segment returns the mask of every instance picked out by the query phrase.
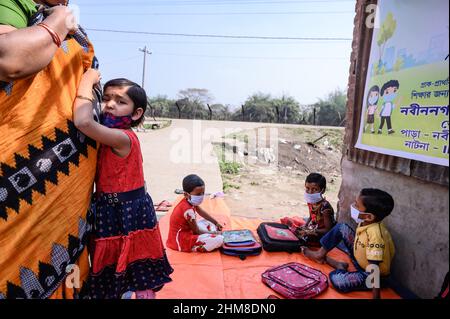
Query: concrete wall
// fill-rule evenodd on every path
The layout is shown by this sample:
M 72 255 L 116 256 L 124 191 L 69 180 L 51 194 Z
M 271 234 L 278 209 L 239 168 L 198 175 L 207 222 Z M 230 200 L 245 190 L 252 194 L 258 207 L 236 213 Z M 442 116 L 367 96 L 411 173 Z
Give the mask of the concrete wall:
M 449 270 L 449 188 L 434 184 L 423 182 L 417 179 L 376 169 L 349 161 L 345 157 L 342 161 L 342 171 L 343 179 L 339 197 L 339 221 L 350 221 L 349 207 L 361 189 L 369 187 L 382 189 L 390 193 L 395 201 L 395 207 L 393 213 L 383 221 L 390 231 L 396 245 L 396 254 L 393 264 L 392 273 L 396 280 L 421 298 L 434 298 L 440 290 L 445 275 Z

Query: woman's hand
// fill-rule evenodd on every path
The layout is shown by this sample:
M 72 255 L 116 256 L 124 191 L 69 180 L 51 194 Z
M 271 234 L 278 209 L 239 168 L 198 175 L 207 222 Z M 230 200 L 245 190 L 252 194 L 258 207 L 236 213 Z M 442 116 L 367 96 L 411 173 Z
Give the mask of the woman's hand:
M 48 66 L 58 49 L 57 45 L 59 41 L 56 41 L 50 31 L 43 27 L 35 26 L 19 29 L 9 26 L 0 28 L 0 81 L 10 82 L 36 74 Z M 65 39 L 68 33 L 77 30 L 78 26 L 75 15 L 70 9 L 65 6 L 56 6 L 49 9 L 50 15 L 42 22 L 56 34 L 61 42 Z
M 53 6 L 55 7 L 48 8 L 46 11 L 49 15 L 47 19 L 45 20 L 50 20 L 50 21 L 54 20 L 59 22 L 60 25 L 64 25 L 66 29 L 64 33 L 74 33 L 78 28 L 78 22 L 77 18 L 73 12 L 69 7 L 65 6 Z

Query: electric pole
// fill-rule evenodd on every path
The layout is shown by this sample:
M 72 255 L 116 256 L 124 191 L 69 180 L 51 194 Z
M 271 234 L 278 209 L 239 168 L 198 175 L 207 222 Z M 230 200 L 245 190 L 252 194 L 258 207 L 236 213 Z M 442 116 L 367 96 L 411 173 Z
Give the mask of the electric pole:
M 150 55 L 153 53 L 148 50 L 146 45 L 143 49 L 140 49 L 138 50 L 144 53 L 143 68 L 142 84 L 142 88 L 145 89 L 144 84 L 145 86 L 145 81 L 146 63 L 146 58 L 147 54 Z

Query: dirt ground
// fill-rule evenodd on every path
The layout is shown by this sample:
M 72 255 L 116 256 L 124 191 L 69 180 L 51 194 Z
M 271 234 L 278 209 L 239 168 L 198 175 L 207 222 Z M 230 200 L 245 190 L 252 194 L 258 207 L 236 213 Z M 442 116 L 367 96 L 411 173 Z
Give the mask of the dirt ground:
M 305 177 L 312 172 L 319 172 L 327 178 L 327 189 L 325 196 L 336 210 L 337 197 L 341 182 L 340 162 L 342 154 L 342 149 L 344 130 L 340 129 L 322 129 L 296 128 L 294 129 L 279 129 L 277 135 L 278 152 L 274 151 L 276 157 L 267 156 L 267 151 L 261 150 L 251 151 L 248 146 L 252 144 L 255 134 L 255 130 L 245 131 L 228 137 L 234 138 L 237 142 L 235 148 L 229 146 L 229 139 L 227 145 L 222 144 L 217 150 L 221 164 L 222 178 L 224 183 L 225 199 L 231 211 L 233 216 L 254 217 L 276 221 L 285 216 L 308 216 L 308 209 L 303 197 Z M 306 144 L 323 136 L 324 134 L 328 134 L 317 142 L 316 147 Z M 266 162 L 269 157 L 270 163 Z

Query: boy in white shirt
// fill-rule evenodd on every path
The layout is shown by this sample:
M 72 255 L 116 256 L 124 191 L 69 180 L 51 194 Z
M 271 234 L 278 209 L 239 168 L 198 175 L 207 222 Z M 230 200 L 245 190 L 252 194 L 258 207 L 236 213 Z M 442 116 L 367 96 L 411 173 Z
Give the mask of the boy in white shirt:
M 382 130 L 385 122 L 387 122 L 388 134 L 392 134 L 396 132 L 392 128 L 391 116 L 393 111 L 395 107 L 394 101 L 398 95 L 399 83 L 397 80 L 391 80 L 384 84 L 381 90 L 381 95 L 384 101 L 380 113 L 381 121 L 380 126 L 378 130 L 378 134 L 382 134 Z

